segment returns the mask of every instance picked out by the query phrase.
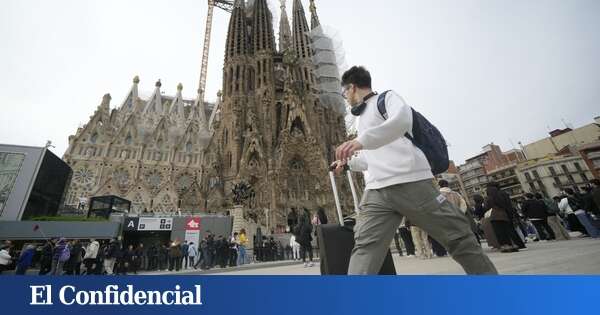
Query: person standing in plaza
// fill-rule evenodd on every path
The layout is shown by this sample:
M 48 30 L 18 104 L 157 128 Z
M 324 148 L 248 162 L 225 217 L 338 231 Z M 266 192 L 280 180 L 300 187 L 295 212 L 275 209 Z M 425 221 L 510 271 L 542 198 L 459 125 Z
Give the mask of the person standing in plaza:
M 87 275 L 91 275 L 96 273 L 95 271 L 97 263 L 97 259 L 99 248 L 99 243 L 95 239 L 91 239 L 89 244 L 86 246 L 85 253 L 83 260 L 84 265 L 86 269 L 86 271 L 85 271 Z
M 415 247 L 414 243 L 412 239 L 412 235 L 410 231 L 410 223 L 405 217 L 401 223 L 399 229 L 399 233 L 400 237 L 401 237 L 406 249 L 406 256 L 409 257 L 415 257 Z
M 300 260 L 300 249 L 301 247 L 299 243 L 297 242 L 296 237 L 293 233 L 292 236 L 290 238 L 290 245 L 292 249 L 292 259 L 295 261 Z
M 594 202 L 598 210 L 598 212 L 594 213 L 596 216 L 600 217 L 600 180 L 598 179 L 593 179 L 589 182 L 592 187 L 591 194 Z
M 148 270 L 153 271 L 158 269 L 158 249 L 157 244 L 152 243 L 146 252 L 146 254 L 148 262 Z
M 187 269 L 188 267 L 189 259 L 189 255 L 188 250 L 189 252 L 189 246 L 187 240 L 184 240 L 183 244 L 181 246 L 181 254 L 182 252 L 181 264 L 183 269 Z
M 547 208 L 546 204 L 542 201 L 535 199 L 535 196 L 531 193 L 525 193 L 526 200 L 523 201 L 521 208 L 523 215 L 531 221 L 538 233 L 541 240 L 555 240 L 555 234 L 551 228 L 548 224 L 547 219 Z
M 77 275 L 81 275 L 81 266 L 83 258 L 85 251 L 80 241 L 75 239 L 72 244 L 69 261 L 68 260 L 69 268 L 69 272 L 66 274 L 73 275 L 71 274 Z
M 188 246 L 188 251 L 189 265 L 190 267 L 195 269 L 195 259 L 198 255 L 198 250 L 194 242 L 190 242 Z
M 169 250 L 166 244 L 161 244 L 161 245 L 158 250 L 158 267 L 159 271 L 163 271 L 168 269 L 169 267 Z
M 582 209 L 591 214 L 597 215 L 600 211 L 599 212 L 599 207 L 596 203 L 594 199 L 593 191 L 593 187 L 589 186 L 586 186 L 581 188 L 584 192 L 584 193 L 582 197 Z
M 547 221 L 555 236 L 555 240 L 569 240 L 570 238 L 568 231 L 565 228 L 562 223 L 559 215 L 560 211 L 558 204 L 561 198 L 555 197 L 553 199 L 543 198 L 542 194 L 536 193 L 535 195 L 536 199 L 544 203 L 546 206 Z
M 565 189 L 566 194 L 562 194 L 561 199 L 558 205 L 560 210 L 563 212 L 566 218 L 568 225 L 570 231 L 575 231 L 580 232 L 584 236 L 590 236 L 585 228 L 580 222 L 575 213 L 575 211 L 579 209 L 579 199 L 575 195 L 573 189 Z
M 403 256 L 403 252 L 402 248 L 400 244 L 400 239 L 399 230 L 396 230 L 395 234 L 394 235 L 394 240 L 395 246 L 399 256 Z
M 22 251 L 17 262 L 16 270 L 15 274 L 18 275 L 25 275 L 27 271 L 32 265 L 33 257 L 35 253 L 35 245 L 29 244 Z
M 433 254 L 431 244 L 429 241 L 428 234 L 422 229 L 417 226 L 413 225 L 409 228 L 411 229 L 411 233 L 415 247 L 416 258 L 417 257 L 421 259 L 429 259 L 433 258 Z
M 313 258 L 312 237 L 313 227 L 311 221 L 311 217 L 310 213 L 308 209 L 304 208 L 304 212 L 300 215 L 299 222 L 297 228 L 297 236 L 296 241 L 301 245 L 300 252 L 301 258 L 303 262 L 305 267 L 313 267 Z M 309 261 L 306 260 L 308 254 Z
M 233 267 L 237 266 L 238 256 L 239 236 L 238 232 L 234 232 L 233 236 L 230 239 L 228 245 L 229 245 L 228 266 Z
M 452 190 L 449 186 L 448 181 L 442 179 L 438 181 L 438 185 L 440 188 L 440 192 L 444 197 L 464 214 L 467 218 L 470 224 L 471 229 L 479 244 L 480 244 L 479 236 L 477 232 L 477 228 L 476 223 L 470 212 L 467 204 L 463 196 L 459 193 Z M 434 252 L 437 245 L 433 242 L 438 242 L 433 238 L 432 247 L 434 248 Z
M 501 191 L 496 183 L 492 182 L 487 185 L 486 191 L 487 197 L 486 208 L 490 209 L 485 215 L 490 221 L 496 236 L 496 238 L 500 245 L 500 251 L 504 253 L 515 252 L 525 247 L 525 245 L 517 234 L 513 222 L 516 214 L 509 197 L 505 192 Z
M 243 265 L 247 263 L 246 258 L 246 247 L 248 243 L 248 239 L 247 237 L 246 230 L 243 228 L 240 230 L 238 242 L 238 258 L 237 265 L 239 266 Z
M 103 264 L 105 271 L 107 275 L 113 275 L 114 273 L 114 269 L 116 261 L 116 256 L 118 249 L 117 241 L 114 239 L 104 246 L 104 260 Z
M 60 238 L 55 247 L 53 251 L 53 255 L 52 268 L 50 274 L 53 275 L 63 275 L 63 268 L 65 264 L 70 258 L 70 250 L 68 246 L 67 242 L 65 238 Z
M 0 274 L 4 273 L 3 272 L 8 270 L 8 266 L 12 263 L 12 258 L 9 252 L 10 247 L 6 244 L 1 244 L 0 247 Z
M 49 273 L 51 271 L 52 267 L 53 249 L 54 245 L 52 239 L 48 239 L 42 248 L 41 252 L 40 263 L 40 269 L 38 274 L 41 275 L 45 275 Z
M 448 249 L 452 256 L 468 274 L 498 274 L 495 266 L 483 252 L 470 230 L 469 224 L 464 215 L 444 198 L 434 186 L 431 167 L 424 153 L 405 136 L 413 132 L 413 111 L 396 92 L 386 93 L 385 98 L 386 117 L 379 111 L 377 94 L 372 90 L 370 73 L 364 68 L 355 66 L 345 72 L 342 78 L 343 95 L 352 107 L 352 114 L 358 116 L 357 138 L 344 143 L 336 149 L 336 161 L 334 165 L 338 174 L 342 172 L 344 165 L 348 164 L 353 171 L 364 171 L 366 187 L 360 206 L 360 210 L 355 227 L 355 244 L 350 261 L 348 274 L 377 274 L 382 266 L 385 256 L 394 234 L 404 216 L 423 229 Z

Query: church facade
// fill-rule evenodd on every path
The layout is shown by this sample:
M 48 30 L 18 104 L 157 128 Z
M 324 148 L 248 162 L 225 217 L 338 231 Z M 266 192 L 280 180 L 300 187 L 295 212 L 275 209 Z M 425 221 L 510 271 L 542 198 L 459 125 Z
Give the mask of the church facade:
M 143 99 L 138 96 L 139 77 L 134 77 L 133 85 L 125 100 L 117 107 L 111 110 L 111 97 L 107 93 L 88 122 L 77 130 L 76 134 L 69 137 L 69 147 L 62 158 L 73 168 L 73 174 L 64 201 L 65 205 L 77 207 L 81 201 L 93 196 L 116 195 L 132 201 L 132 212 L 151 211 L 161 213 L 168 213 L 177 210 L 192 211 L 204 206 L 201 201 L 200 181 L 202 153 L 210 138 L 207 126 L 207 112 L 211 111 L 207 104 L 200 105 L 195 101 L 183 99 L 181 92 L 183 88 L 181 84 L 177 87 L 177 94 L 173 96 L 162 96 L 160 81 L 156 83 L 154 92 L 149 99 Z
M 276 43 L 272 15 L 266 0 L 245 1 L 236 0 L 229 23 L 223 69 L 223 85 L 215 108 L 181 98 L 181 85 L 175 97 L 162 97 L 159 82 L 151 99 L 142 101 L 137 95 L 137 77 L 128 97 L 118 108 L 110 110 L 110 96 L 106 96 L 88 123 L 69 139 L 69 148 L 64 158 L 74 168 L 74 176 L 66 200 L 71 204 L 80 197 L 114 194 L 132 200 L 135 211 L 151 210 L 161 212 L 179 209 L 190 212 L 207 211 L 215 212 L 226 211 L 233 206 L 233 189 L 236 184 L 244 183 L 252 187 L 252 194 L 244 202 L 245 216 L 273 230 L 285 230 L 287 217 L 291 208 L 315 210 L 322 206 L 331 218 L 335 217 L 335 207 L 328 175 L 328 165 L 333 161 L 335 147 L 346 139 L 344 112 L 321 101 L 311 45 L 310 31 L 320 25 L 312 0 L 310 26 L 300 0 L 293 0 L 291 25 L 282 0 L 278 47 Z M 349 195 L 348 184 L 340 180 L 340 189 Z M 350 209 L 350 202 L 344 198 L 345 209 Z

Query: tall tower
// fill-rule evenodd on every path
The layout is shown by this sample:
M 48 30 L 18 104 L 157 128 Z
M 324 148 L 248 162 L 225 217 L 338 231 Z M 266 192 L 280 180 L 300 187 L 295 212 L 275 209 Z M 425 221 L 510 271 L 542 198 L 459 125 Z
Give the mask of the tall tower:
M 343 142 L 345 133 L 343 115 L 325 107 L 320 103 L 313 73 L 314 69 L 308 24 L 301 1 L 294 0 L 293 13 L 293 32 L 290 32 L 284 1 L 281 2 L 282 16 L 279 27 L 280 47 L 276 48 L 271 13 L 265 0 L 255 0 L 251 7 L 246 8 L 243 1 L 236 1 L 229 25 L 223 77 L 223 96 L 221 102 L 221 112 L 215 116 L 212 127 L 214 135 L 204 155 L 203 168 L 205 175 L 204 188 L 208 193 L 209 210 L 227 209 L 232 203 L 232 189 L 235 184 L 245 182 L 251 185 L 255 193 L 246 206 L 247 216 L 277 232 L 285 229 L 287 216 L 291 208 L 307 208 L 314 211 L 320 206 L 330 212 L 330 218 L 335 213 L 333 199 L 327 176 L 327 168 L 332 159 L 332 146 Z

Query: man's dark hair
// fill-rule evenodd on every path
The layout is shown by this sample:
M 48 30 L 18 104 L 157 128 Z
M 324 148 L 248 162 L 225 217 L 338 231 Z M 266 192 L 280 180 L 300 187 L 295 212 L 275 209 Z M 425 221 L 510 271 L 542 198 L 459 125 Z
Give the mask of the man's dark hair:
M 442 188 L 450 187 L 449 186 L 449 185 L 448 181 L 441 179 L 443 180 L 439 180 L 438 183 L 438 185 Z
M 370 74 L 368 70 L 362 66 L 354 66 L 346 71 L 343 75 L 341 84 L 344 85 L 352 84 L 359 88 L 371 88 L 371 78 Z
M 534 197 L 535 196 L 531 193 L 526 193 L 525 196 L 527 199 L 533 199 Z
M 600 186 L 600 180 L 598 179 L 594 179 L 590 180 L 590 183 L 596 185 L 596 186 Z
M 558 202 L 562 199 L 558 196 L 553 196 L 555 197 L 551 198 L 557 202 Z
M 570 188 L 567 188 L 563 190 L 569 195 L 574 195 L 574 190 Z
M 541 199 L 539 200 L 543 199 L 543 197 L 541 193 L 536 193 L 535 196 L 536 199 Z

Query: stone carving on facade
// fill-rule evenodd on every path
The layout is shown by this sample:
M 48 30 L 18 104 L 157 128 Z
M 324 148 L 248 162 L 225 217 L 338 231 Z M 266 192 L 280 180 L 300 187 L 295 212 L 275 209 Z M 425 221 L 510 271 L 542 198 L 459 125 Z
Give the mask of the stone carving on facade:
M 327 167 L 333 158 L 332 147 L 344 141 L 345 129 L 343 115 L 319 103 L 310 48 L 309 27 L 300 1 L 294 1 L 292 27 L 286 13 L 280 20 L 280 37 L 288 38 L 276 46 L 271 14 L 266 0 L 254 0 L 252 7 L 236 6 L 231 14 L 223 72 L 223 85 L 217 105 L 211 116 L 206 105 L 181 98 L 182 85 L 178 85 L 176 96 L 163 96 L 160 81 L 156 83 L 154 92 L 149 99 L 142 100 L 138 94 L 139 77 L 134 78 L 132 88 L 123 102 L 115 109 L 110 109 L 110 96 L 106 95 L 88 122 L 69 138 L 69 147 L 63 158 L 75 169 L 82 170 L 70 184 L 66 200 L 67 205 L 78 198 L 101 194 L 114 194 L 134 201 L 133 211 L 156 211 L 167 212 L 176 210 L 222 212 L 239 202 L 246 201 L 246 215 L 258 223 L 269 224 L 272 230 L 285 229 L 287 215 L 291 207 L 315 209 L 323 206 L 334 219 L 334 204 L 327 177 Z M 246 200 L 236 187 L 242 181 L 252 187 L 253 192 Z M 211 117 L 210 126 L 205 117 Z

